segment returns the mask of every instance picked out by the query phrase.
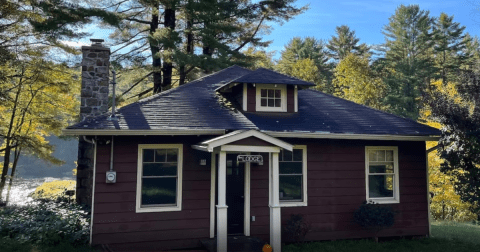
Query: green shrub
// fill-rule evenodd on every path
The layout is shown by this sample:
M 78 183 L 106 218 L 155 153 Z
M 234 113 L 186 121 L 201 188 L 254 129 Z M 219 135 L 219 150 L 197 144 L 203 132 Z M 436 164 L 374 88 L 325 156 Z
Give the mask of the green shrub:
M 303 241 L 306 235 L 310 229 L 310 225 L 306 222 L 303 215 L 301 214 L 291 214 L 291 216 L 284 227 L 284 236 L 285 234 L 284 240 L 287 242 L 293 242 L 298 243 Z
M 63 202 L 58 203 L 50 201 L 41 200 L 36 204 L 32 204 L 25 206 L 8 206 L 0 209 L 0 237 L 6 237 L 17 241 L 20 243 L 28 243 L 46 245 L 55 245 L 66 242 L 75 245 L 83 245 L 87 244 L 89 235 L 89 222 L 90 214 L 82 207 L 75 204 L 70 204 Z
M 358 224 L 364 228 L 374 231 L 374 236 L 376 241 L 378 242 L 378 234 L 381 230 L 394 224 L 394 219 L 395 213 L 391 207 L 377 204 L 373 202 L 364 202 L 354 213 L 354 222 Z

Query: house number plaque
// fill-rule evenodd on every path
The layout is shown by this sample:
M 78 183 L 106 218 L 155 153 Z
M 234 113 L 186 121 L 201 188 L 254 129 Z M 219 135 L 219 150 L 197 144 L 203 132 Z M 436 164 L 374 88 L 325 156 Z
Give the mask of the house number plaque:
M 237 158 L 237 162 L 247 162 L 254 163 L 263 164 L 263 156 L 261 155 L 238 155 Z

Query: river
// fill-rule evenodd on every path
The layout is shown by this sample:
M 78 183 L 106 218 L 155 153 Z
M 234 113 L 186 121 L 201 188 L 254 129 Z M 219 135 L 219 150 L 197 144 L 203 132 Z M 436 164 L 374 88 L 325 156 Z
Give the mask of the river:
M 8 180 L 2 195 L 1 200 L 5 200 L 8 192 L 8 200 L 7 205 L 25 205 L 32 202 L 33 200 L 29 195 L 35 191 L 35 189 L 43 183 L 58 180 L 71 180 L 75 178 L 71 177 L 60 178 L 48 177 L 44 177 L 42 178 L 27 178 L 29 179 L 21 178 L 14 178 L 12 186 L 9 192 L 9 186 L 9 182 Z

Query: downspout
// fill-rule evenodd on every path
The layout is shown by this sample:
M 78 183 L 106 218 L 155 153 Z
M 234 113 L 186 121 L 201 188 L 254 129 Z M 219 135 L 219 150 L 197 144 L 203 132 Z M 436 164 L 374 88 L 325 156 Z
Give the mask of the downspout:
M 96 166 L 97 148 L 97 144 L 96 140 L 92 138 L 92 140 L 87 140 L 86 136 L 83 136 L 83 139 L 87 142 L 93 144 L 94 144 L 94 151 L 93 170 L 93 174 L 92 191 L 92 195 L 91 214 L 90 233 L 90 237 L 89 242 L 90 246 L 92 243 L 93 228 L 94 212 L 94 205 L 95 185 L 95 180 Z

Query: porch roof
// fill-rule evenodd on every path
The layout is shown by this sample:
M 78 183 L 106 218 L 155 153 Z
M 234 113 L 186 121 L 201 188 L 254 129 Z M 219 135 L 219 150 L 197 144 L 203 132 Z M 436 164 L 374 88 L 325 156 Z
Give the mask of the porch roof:
M 232 132 L 228 134 L 213 138 L 202 142 L 197 145 L 191 146 L 196 149 L 204 151 L 213 152 L 214 148 L 221 146 L 228 145 L 235 142 L 252 137 L 259 139 L 272 145 L 276 147 L 279 147 L 287 150 L 292 151 L 293 145 L 261 132 L 254 130 L 238 130 Z

